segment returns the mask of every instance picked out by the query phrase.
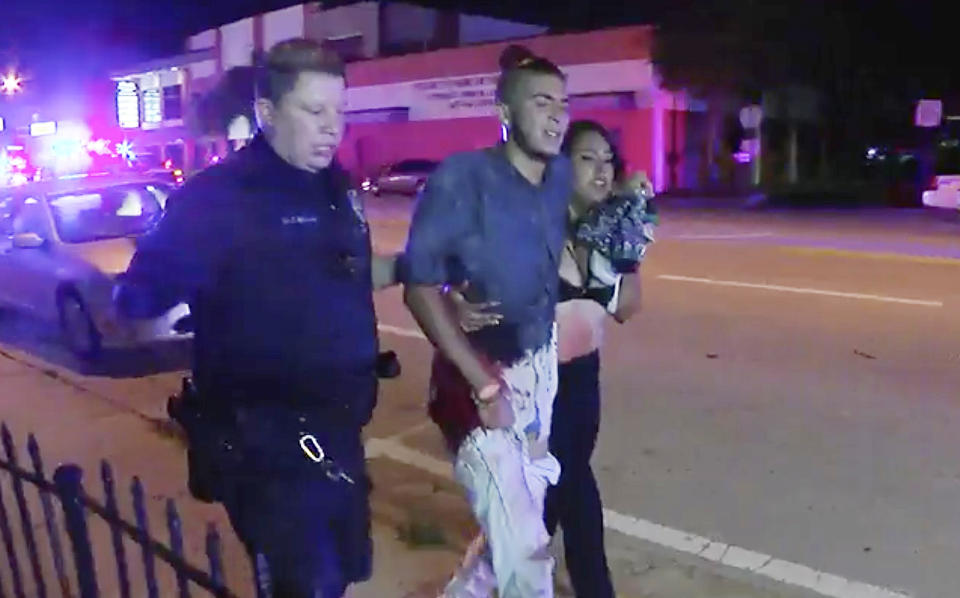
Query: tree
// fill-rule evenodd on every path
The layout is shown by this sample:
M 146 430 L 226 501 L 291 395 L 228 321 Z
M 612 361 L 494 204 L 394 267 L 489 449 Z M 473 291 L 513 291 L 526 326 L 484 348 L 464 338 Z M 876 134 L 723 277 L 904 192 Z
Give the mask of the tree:
M 666 18 L 655 37 L 654 60 L 666 88 L 686 91 L 707 102 L 707 160 L 711 167 L 725 113 L 745 104 L 763 102 L 769 107 L 782 106 L 778 113 L 788 123 L 789 157 L 787 166 L 788 178 L 796 180 L 799 118 L 796 106 L 810 104 L 807 98 L 818 83 L 818 65 L 820 46 L 813 38 L 823 17 L 823 5 L 815 0 L 745 0 L 740 2 L 719 4 L 694 3 Z M 781 100 L 770 104 L 771 93 Z
M 663 86 L 673 91 L 685 91 L 707 102 L 707 131 L 705 149 L 708 173 L 713 170 L 724 116 L 731 106 L 742 102 L 749 86 L 741 55 L 742 46 L 732 33 L 720 32 L 705 33 L 701 31 L 675 29 L 668 25 L 658 30 L 654 43 L 654 60 Z
M 239 66 L 227 70 L 213 88 L 205 94 L 193 98 L 193 117 L 190 125 L 200 135 L 225 135 L 231 122 L 239 115 L 246 116 L 251 122 L 255 122 L 253 107 L 255 92 L 255 68 L 247 66 Z

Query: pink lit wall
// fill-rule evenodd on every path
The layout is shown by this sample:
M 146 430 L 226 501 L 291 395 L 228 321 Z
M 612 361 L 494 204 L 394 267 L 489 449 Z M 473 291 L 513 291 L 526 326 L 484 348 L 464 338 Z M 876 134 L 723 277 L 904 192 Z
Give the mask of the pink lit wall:
M 477 79 L 496 78 L 498 57 L 509 41 L 359 62 L 348 65 L 349 107 L 359 113 L 380 113 L 378 120 L 392 120 L 388 113 L 406 110 L 409 121 L 352 123 L 349 127 L 340 154 L 342 163 L 359 175 L 369 175 L 385 164 L 408 158 L 443 159 L 451 153 L 491 146 L 499 140 L 499 128 L 492 109 L 441 109 L 428 102 L 429 94 L 418 90 L 415 83 L 471 76 L 471 85 Z M 656 85 L 650 60 L 652 28 L 640 26 L 564 35 L 534 37 L 520 41 L 533 51 L 552 59 L 567 71 L 569 92 L 574 95 L 608 95 L 620 93 L 654 93 Z M 622 150 L 631 169 L 645 171 L 652 177 L 656 177 L 655 156 L 663 160 L 664 135 L 655 135 L 664 110 L 655 106 L 642 106 L 637 109 L 575 109 L 574 118 L 592 118 L 611 128 L 621 140 Z
M 497 142 L 499 134 L 496 120 L 489 118 L 463 118 L 454 122 L 442 120 L 394 122 L 353 123 L 349 125 L 338 156 L 342 164 L 357 175 L 370 175 L 384 165 L 408 158 L 419 158 L 441 160 L 452 153 L 491 146 Z
M 356 123 L 349 126 L 339 154 L 341 163 L 358 176 L 369 175 L 385 164 L 408 158 L 442 159 L 453 153 L 492 146 L 499 141 L 499 128 L 496 119 L 486 117 L 461 119 L 376 123 Z M 653 111 L 648 109 L 627 111 L 620 110 L 584 111 L 573 114 L 576 119 L 587 118 L 596 120 L 611 130 L 620 140 L 621 148 L 630 170 L 643 170 L 653 177 L 653 148 L 652 139 Z

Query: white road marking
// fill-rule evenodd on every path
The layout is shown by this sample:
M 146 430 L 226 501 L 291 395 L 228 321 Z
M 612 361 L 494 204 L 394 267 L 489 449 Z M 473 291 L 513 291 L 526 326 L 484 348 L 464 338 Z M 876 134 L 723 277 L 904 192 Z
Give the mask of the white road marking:
M 871 251 L 815 247 L 807 247 L 795 245 L 776 245 L 779 249 L 798 254 L 821 257 L 837 257 L 893 261 L 945 266 L 960 266 L 960 257 L 956 256 L 936 255 L 921 255 L 876 251 Z
M 637 539 L 678 551 L 694 555 L 700 558 L 771 579 L 777 582 L 806 589 L 829 598 L 911 598 L 908 594 L 848 579 L 768 555 L 719 542 L 685 531 L 671 528 L 604 508 L 603 515 L 606 528 Z M 428 472 L 448 480 L 453 479 L 451 462 L 430 456 L 389 439 L 369 439 L 366 444 L 367 458 L 387 458 Z
M 816 295 L 902 304 L 929 307 L 944 307 L 943 301 L 912 299 L 879 295 L 845 292 L 819 289 L 733 281 L 663 274 L 657 276 L 657 279 L 685 282 L 689 282 L 732 287 Z
M 398 327 L 379 323 L 378 328 L 379 331 L 403 337 L 427 340 L 425 335 L 420 330 Z
M 366 457 L 371 458 L 384 457 L 428 472 L 432 474 L 449 480 L 453 479 L 451 462 L 435 458 L 392 440 L 371 438 L 365 443 Z
M 827 598 L 912 598 L 909 594 L 849 579 L 733 545 L 717 542 L 699 535 L 659 524 L 604 508 L 603 515 L 606 528 L 634 538 L 767 578 L 785 584 L 806 589 Z M 370 438 L 365 445 L 368 458 L 387 458 L 417 468 L 446 479 L 453 479 L 451 462 L 428 455 L 402 444 L 398 439 L 425 427 L 421 424 L 386 439 Z M 381 331 L 414 338 L 423 337 L 418 331 L 391 326 L 380 325 Z
M 392 442 L 400 442 L 405 438 L 412 436 L 432 427 L 435 425 L 431 420 L 426 420 L 421 423 L 404 430 L 397 434 L 387 437 L 385 440 Z
M 729 240 L 746 239 L 772 237 L 776 234 L 772 232 L 757 232 L 753 233 L 738 233 L 716 234 L 690 234 L 664 235 L 662 238 L 666 240 Z

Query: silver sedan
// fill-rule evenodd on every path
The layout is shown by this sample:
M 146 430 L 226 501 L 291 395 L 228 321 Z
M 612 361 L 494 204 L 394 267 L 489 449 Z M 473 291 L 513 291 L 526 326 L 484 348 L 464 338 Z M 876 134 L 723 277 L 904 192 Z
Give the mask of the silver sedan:
M 186 304 L 177 305 L 158 319 L 143 321 L 131 321 L 120 316 L 114 308 L 111 295 L 115 277 L 126 270 L 135 252 L 135 239 L 149 230 L 161 216 L 172 186 L 154 179 L 90 176 L 82 178 L 41 182 L 13 188 L 0 188 L 0 304 L 58 323 L 65 343 L 77 357 L 87 360 L 96 359 L 104 348 L 130 347 L 147 343 L 189 338 L 190 333 L 183 330 L 190 311 Z
M 383 168 L 377 176 L 365 180 L 362 185 L 362 190 L 376 195 L 385 194 L 395 194 L 418 195 L 423 188 L 428 178 L 438 165 L 436 161 L 417 159 L 411 159 L 392 164 Z

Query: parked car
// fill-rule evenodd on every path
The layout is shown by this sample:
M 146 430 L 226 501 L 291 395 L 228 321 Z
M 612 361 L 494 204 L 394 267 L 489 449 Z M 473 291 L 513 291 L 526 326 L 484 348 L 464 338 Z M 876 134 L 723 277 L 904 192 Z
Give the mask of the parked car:
M 936 155 L 935 175 L 928 189 L 922 193 L 922 201 L 925 206 L 955 210 L 960 210 L 960 133 L 955 137 L 941 140 L 938 144 Z
M 924 191 L 922 195 L 922 200 L 924 205 L 930 207 L 960 210 L 960 175 L 938 175 L 934 179 L 931 189 Z
M 0 191 L 0 305 L 30 313 L 42 319 L 58 323 L 65 343 L 74 354 L 85 360 L 96 359 L 104 348 L 129 347 L 146 343 L 188 338 L 191 334 L 185 330 L 190 311 L 186 303 L 176 306 L 157 319 L 144 321 L 129 321 L 118 314 L 111 301 L 114 277 L 126 270 L 135 251 L 135 239 L 152 228 L 161 217 L 167 198 L 174 188 L 170 183 L 141 175 L 125 177 L 102 175 L 42 181 Z
M 361 187 L 364 191 L 372 192 L 377 195 L 384 193 L 391 193 L 411 195 L 419 194 L 429 177 L 439 164 L 435 161 L 422 159 L 408 159 L 384 167 L 379 174 L 364 181 Z

